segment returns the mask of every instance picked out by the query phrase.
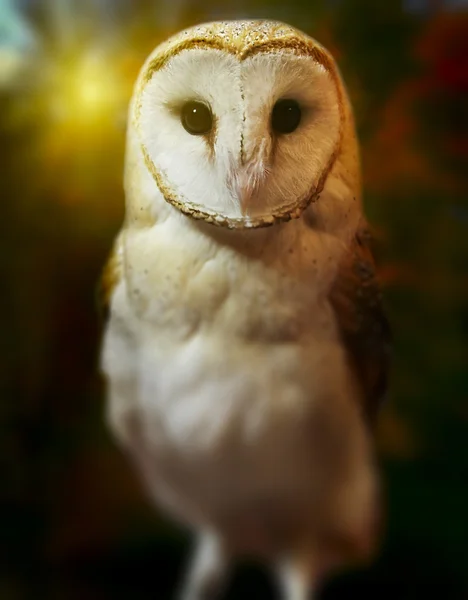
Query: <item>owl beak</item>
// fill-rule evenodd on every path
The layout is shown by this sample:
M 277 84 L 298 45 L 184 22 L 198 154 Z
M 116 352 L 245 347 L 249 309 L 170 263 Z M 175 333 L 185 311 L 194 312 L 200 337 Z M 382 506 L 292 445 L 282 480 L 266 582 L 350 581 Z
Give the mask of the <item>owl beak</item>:
M 241 187 L 238 194 L 240 209 L 242 216 L 246 216 L 250 205 L 250 201 L 252 197 L 253 191 L 250 187 Z
M 254 191 L 254 187 L 252 184 L 252 179 L 248 173 L 244 172 L 239 174 L 237 178 L 236 193 L 239 203 L 239 205 L 242 216 L 246 216 L 251 203 L 251 201 Z
M 256 202 L 255 197 L 259 191 L 268 176 L 270 170 L 269 167 L 272 161 L 272 143 L 270 137 L 263 137 L 255 146 L 252 150 L 245 155 L 235 167 L 233 178 L 235 182 L 234 190 L 238 200 L 240 209 L 242 216 L 248 216 L 252 211 L 252 204 Z

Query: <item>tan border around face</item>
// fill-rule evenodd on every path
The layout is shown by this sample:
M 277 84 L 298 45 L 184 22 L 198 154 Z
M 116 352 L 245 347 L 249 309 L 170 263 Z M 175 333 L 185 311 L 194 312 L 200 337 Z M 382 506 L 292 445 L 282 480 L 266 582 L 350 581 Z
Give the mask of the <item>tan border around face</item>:
M 329 55 L 311 41 L 309 42 L 294 37 L 283 39 L 275 39 L 242 48 L 215 38 L 211 40 L 200 38 L 185 40 L 151 60 L 147 69 L 139 84 L 136 94 L 135 111 L 135 122 L 145 162 L 165 200 L 184 214 L 196 220 L 203 220 L 214 225 L 231 229 L 249 229 L 265 227 L 300 217 L 305 209 L 319 198 L 329 174 L 336 160 L 342 143 L 344 120 L 344 103 L 342 89 L 337 72 Z M 310 56 L 319 64 L 323 66 L 333 79 L 337 92 L 340 116 L 340 135 L 334 150 L 327 165 L 317 183 L 302 200 L 280 207 L 272 213 L 254 218 L 244 217 L 228 217 L 213 211 L 208 211 L 202 207 L 188 201 L 182 203 L 166 184 L 150 157 L 147 148 L 141 141 L 141 134 L 139 126 L 143 90 L 154 74 L 166 65 L 167 61 L 182 51 L 193 48 L 219 49 L 234 55 L 242 61 L 260 52 L 268 53 L 289 50 L 300 56 Z

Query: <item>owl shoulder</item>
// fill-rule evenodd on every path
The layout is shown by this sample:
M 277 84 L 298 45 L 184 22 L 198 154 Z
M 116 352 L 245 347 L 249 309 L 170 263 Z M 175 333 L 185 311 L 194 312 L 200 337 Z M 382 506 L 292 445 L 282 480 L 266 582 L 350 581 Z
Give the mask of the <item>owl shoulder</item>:
M 116 239 L 109 254 L 104 267 L 101 273 L 97 287 L 96 294 L 97 309 L 102 323 L 105 324 L 109 317 L 111 299 L 115 289 L 122 278 L 123 274 L 123 269 L 122 234 L 119 234 Z

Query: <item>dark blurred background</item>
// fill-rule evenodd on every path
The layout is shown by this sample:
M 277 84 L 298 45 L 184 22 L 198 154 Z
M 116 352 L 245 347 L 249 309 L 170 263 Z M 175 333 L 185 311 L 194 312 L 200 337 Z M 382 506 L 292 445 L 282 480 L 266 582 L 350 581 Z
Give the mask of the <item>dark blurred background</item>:
M 95 308 L 95 288 L 100 269 L 123 217 L 122 175 L 126 110 L 135 77 L 148 53 L 168 35 L 195 22 L 224 18 L 261 17 L 281 19 L 301 28 L 328 47 L 340 65 L 354 105 L 362 147 L 366 211 L 379 236 L 378 255 L 388 308 L 395 332 L 395 353 L 391 395 L 379 421 L 378 448 L 388 496 L 388 529 L 382 551 L 372 567 L 345 573 L 326 585 L 321 598 L 420 599 L 432 592 L 451 599 L 468 599 L 468 214 L 467 156 L 468 28 L 467 2 L 427 0 L 229 0 L 0 0 L 0 188 L 1 192 L 0 469 L 0 599 L 169 599 L 192 542 L 186 533 L 159 517 L 146 501 L 124 457 L 117 450 L 103 424 L 103 388 L 97 372 L 99 329 Z M 271 584 L 265 573 L 247 564 L 237 572 L 229 598 L 272 598 Z

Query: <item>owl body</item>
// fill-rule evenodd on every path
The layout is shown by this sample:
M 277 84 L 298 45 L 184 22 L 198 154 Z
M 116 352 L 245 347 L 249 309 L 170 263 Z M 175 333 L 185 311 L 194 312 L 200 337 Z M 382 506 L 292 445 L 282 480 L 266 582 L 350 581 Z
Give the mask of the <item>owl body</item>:
M 365 223 L 360 205 L 359 166 L 352 117 L 342 83 L 329 55 L 312 40 L 286 25 L 268 22 L 215 23 L 189 30 L 158 48 L 143 67 L 130 108 L 125 180 L 127 201 L 125 221 L 105 273 L 110 315 L 103 341 L 102 366 L 108 382 L 108 420 L 113 433 L 132 458 L 150 496 L 173 517 L 199 531 L 200 543 L 183 592 L 184 598 L 206 598 L 233 555 L 261 554 L 284 566 L 281 577 L 287 598 L 304 599 L 326 565 L 366 555 L 374 545 L 378 487 L 368 426 L 363 415 L 376 369 L 356 368 L 346 343 L 356 332 L 367 332 L 366 343 L 355 345 L 360 355 L 368 349 L 366 366 L 376 364 L 376 320 L 363 321 L 359 301 L 373 286 L 353 287 L 356 265 L 367 265 L 368 251 L 358 234 Z M 340 311 L 352 304 L 352 327 Z M 297 125 L 299 100 L 302 112 Z
M 285 494 L 299 499 L 298 506 L 308 494 L 306 518 L 318 510 L 325 497 L 316 490 L 318 480 L 331 474 L 339 480 L 344 468 L 359 479 L 364 465 L 367 478 L 371 475 L 365 441 L 365 428 L 359 413 L 358 390 L 341 344 L 336 320 L 323 292 L 312 285 L 316 269 L 312 258 L 316 241 L 301 221 L 294 221 L 265 252 L 265 231 L 255 232 L 259 235 L 254 268 L 251 253 L 239 260 L 238 250 L 228 246 L 213 253 L 213 243 L 208 237 L 202 245 L 190 222 L 180 241 L 180 223 L 172 224 L 170 218 L 159 226 L 157 238 L 150 231 L 126 234 L 124 251 L 131 266 L 115 295 L 115 324 L 109 326 L 104 357 L 106 370 L 116 383 L 122 375 L 122 363 L 130 371 L 123 383 L 124 403 L 112 402 L 109 407 L 112 425 L 126 440 L 130 434 L 126 430 L 136 416 L 140 423 L 134 444 L 146 455 L 141 464 L 150 465 L 144 475 L 149 489 L 177 518 L 206 525 L 224 518 L 235 519 L 236 507 L 248 508 L 280 500 Z M 295 260 L 293 270 L 276 259 L 289 244 L 288 260 Z M 343 402 L 343 389 L 356 400 Z M 331 431 L 323 441 L 320 427 Z M 354 458 L 353 451 L 361 445 L 360 456 Z

